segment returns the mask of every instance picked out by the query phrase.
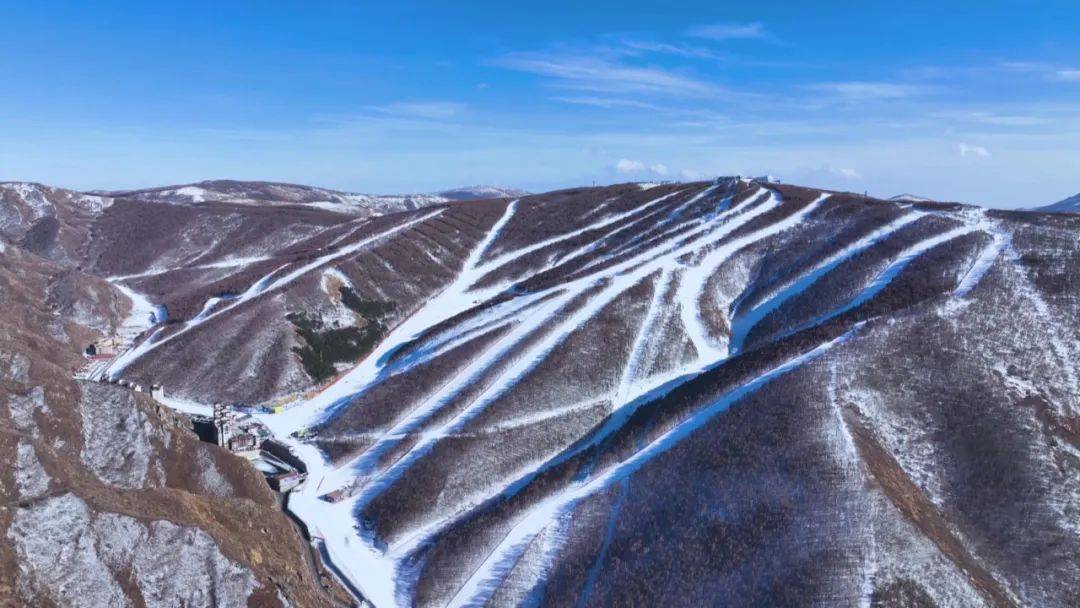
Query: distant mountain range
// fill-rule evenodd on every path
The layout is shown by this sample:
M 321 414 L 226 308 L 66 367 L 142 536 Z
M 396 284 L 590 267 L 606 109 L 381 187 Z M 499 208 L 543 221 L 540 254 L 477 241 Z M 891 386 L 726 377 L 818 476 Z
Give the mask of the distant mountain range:
M 443 202 L 517 197 L 528 193 L 522 190 L 483 185 L 460 187 L 433 193 L 391 194 L 387 195 L 354 193 L 296 184 L 258 181 L 208 180 L 190 184 L 121 191 L 97 191 L 90 193 L 109 197 L 161 202 L 195 203 L 212 202 L 227 202 L 243 204 L 303 204 L 345 213 L 354 213 L 361 210 L 387 212 L 403 211 Z
M 1057 212 L 1071 212 L 1075 213 L 1080 212 L 1080 193 L 1058 202 L 1040 207 L 1035 210 Z
M 889 198 L 888 200 L 894 201 L 913 202 L 927 202 L 932 201 L 932 199 L 908 193 L 897 195 Z

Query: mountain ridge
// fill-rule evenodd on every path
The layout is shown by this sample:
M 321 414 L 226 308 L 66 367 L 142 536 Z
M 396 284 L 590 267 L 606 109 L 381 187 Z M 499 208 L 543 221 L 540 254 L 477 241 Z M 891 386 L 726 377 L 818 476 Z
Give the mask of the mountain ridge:
M 313 186 L 280 182 L 252 181 L 217 179 L 179 185 L 130 190 L 102 191 L 97 193 L 108 197 L 165 202 L 199 203 L 207 202 L 272 203 L 321 205 L 327 209 L 346 212 L 352 207 L 373 209 L 385 212 L 400 211 L 452 200 L 477 200 L 487 198 L 502 198 L 520 195 L 525 191 L 488 186 L 465 186 L 432 193 L 402 194 L 361 194 Z

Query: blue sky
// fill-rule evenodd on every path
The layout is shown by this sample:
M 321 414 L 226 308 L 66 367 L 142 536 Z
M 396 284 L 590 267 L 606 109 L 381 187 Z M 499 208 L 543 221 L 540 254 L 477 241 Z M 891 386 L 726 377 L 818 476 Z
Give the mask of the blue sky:
M 379 3 L 337 0 L 322 2 L 17 2 L 0 0 L 0 179 L 31 180 L 81 189 L 135 187 L 221 178 L 291 181 L 365 192 L 426 191 L 463 184 L 488 183 L 538 190 L 593 183 L 771 173 L 786 181 L 888 196 L 902 192 L 1009 207 L 1051 202 L 1080 191 L 1080 3 L 1061 2 L 739 2 L 565 2 Z

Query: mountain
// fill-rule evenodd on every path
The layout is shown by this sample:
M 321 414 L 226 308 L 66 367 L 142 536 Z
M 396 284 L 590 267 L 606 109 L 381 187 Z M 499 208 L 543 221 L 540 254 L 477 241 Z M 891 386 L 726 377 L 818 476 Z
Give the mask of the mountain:
M 260 205 L 252 189 L 236 200 L 162 200 L 131 193 L 109 193 L 100 210 L 81 215 L 57 211 L 57 234 L 85 234 L 86 241 L 55 260 L 31 250 L 16 230 L 0 255 L 20 302 L 3 308 L 16 351 L 28 361 L 49 355 L 51 367 L 8 364 L 14 435 L 0 435 L 16 481 L 34 479 L 38 461 L 52 480 L 43 499 L 23 498 L 5 478 L 0 580 L 12 593 L 66 605 L 67 573 L 81 581 L 112 580 L 126 597 L 166 594 L 140 547 L 161 546 L 152 521 L 167 519 L 201 549 L 183 579 L 228 591 L 226 605 L 254 605 L 277 588 L 295 606 L 330 600 L 301 561 L 308 553 L 285 527 L 266 533 L 247 522 L 282 522 L 244 463 L 175 429 L 158 436 L 156 419 L 181 420 L 165 404 L 207 414 L 215 401 L 268 406 L 258 418 L 308 466 L 309 477 L 285 502 L 345 590 L 375 606 L 841 605 L 964 606 L 1070 605 L 1080 592 L 1074 557 L 1080 552 L 1080 388 L 1075 361 L 1080 360 L 1080 216 L 993 210 L 951 203 L 882 200 L 742 177 L 711 182 L 615 185 L 465 202 L 447 200 L 400 211 L 345 215 L 306 203 Z M 166 387 L 164 405 L 104 383 L 71 380 L 83 343 L 115 332 L 133 336 L 130 347 L 96 371 L 97 376 Z M 205 466 L 203 452 L 235 479 L 212 514 Z M 137 449 L 138 476 L 108 446 L 133 446 L 140 428 L 154 449 Z M 105 524 L 115 513 L 146 527 L 129 535 Z M 245 520 L 230 507 L 268 508 Z M 52 386 L 38 407 L 32 397 L 40 385 Z
M 1080 212 L 1080 194 L 1078 194 L 1055 203 L 1037 208 L 1037 210 L 1055 212 Z
M 5 241 L 22 246 L 26 250 L 51 260 L 73 262 L 80 257 L 79 248 L 89 240 L 88 227 L 114 201 L 107 196 L 90 195 L 28 182 L 0 182 L 0 243 Z
M 458 201 L 471 200 L 478 200 L 500 198 L 515 198 L 525 196 L 528 192 L 518 189 L 496 187 L 492 186 L 477 185 L 472 186 L 456 188 L 439 192 L 437 195 L 448 200 Z
M 430 194 L 378 195 L 349 193 L 303 185 L 254 181 L 211 180 L 190 184 L 137 190 L 100 192 L 104 196 L 154 202 L 189 203 L 224 202 L 249 205 L 303 205 L 349 214 L 378 212 L 383 213 L 414 209 L 443 202 L 513 197 L 523 195 L 523 191 L 485 186 L 463 187 Z
M 909 202 L 932 202 L 932 199 L 912 194 L 905 193 L 903 194 L 897 195 L 889 198 L 888 200 L 892 201 Z

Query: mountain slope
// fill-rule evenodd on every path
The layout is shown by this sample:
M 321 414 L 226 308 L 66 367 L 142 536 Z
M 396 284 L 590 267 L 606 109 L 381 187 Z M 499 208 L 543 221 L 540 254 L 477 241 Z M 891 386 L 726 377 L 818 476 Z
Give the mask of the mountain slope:
M 1076 320 L 1080 317 L 1080 216 L 991 211 L 965 205 L 882 199 L 734 178 L 710 183 L 608 186 L 465 203 L 451 201 L 368 219 L 307 209 L 269 219 L 245 204 L 194 215 L 213 231 L 192 230 L 195 219 L 168 220 L 134 237 L 120 231 L 143 207 L 115 204 L 97 218 L 84 267 L 168 313 L 155 316 L 132 348 L 113 361 L 106 374 L 143 383 L 160 382 L 195 409 L 219 400 L 282 406 L 261 419 L 307 463 L 312 475 L 286 506 L 311 529 L 314 541 L 355 589 L 376 606 L 827 604 L 976 606 L 1069 605 L 1080 589 L 1072 558 L 1080 549 L 1080 390 Z
M 1072 196 L 1052 204 L 1036 208 L 1036 209 L 1041 211 L 1062 212 L 1080 212 L 1080 194 Z
M 130 306 L 126 298 L 100 279 L 13 245 L 0 249 L 0 454 L 6 463 L 0 481 L 0 605 L 100 608 L 106 606 L 342 606 L 348 597 L 329 583 L 325 589 L 305 562 L 305 546 L 258 473 L 246 462 L 196 438 L 187 421 L 143 395 L 117 386 L 72 380 L 71 373 L 82 364 L 81 347 L 98 336 L 115 332 Z
M 82 256 L 82 247 L 89 241 L 88 225 L 114 202 L 107 196 L 90 195 L 28 182 L 0 182 L 0 243 L 8 242 L 49 259 L 65 262 L 73 262 Z

